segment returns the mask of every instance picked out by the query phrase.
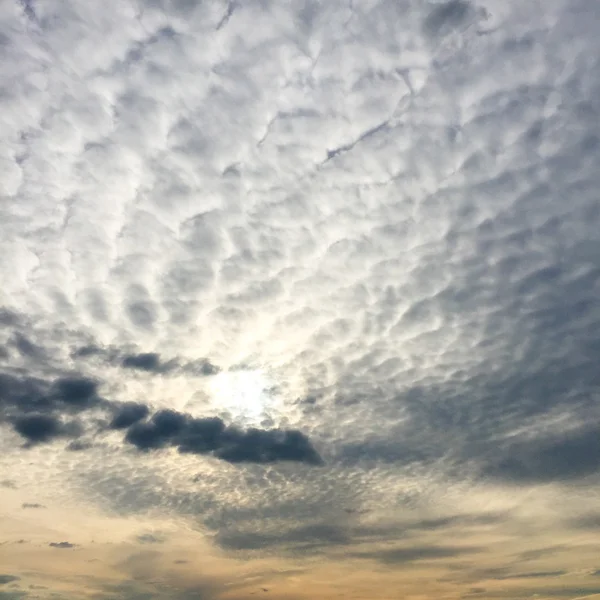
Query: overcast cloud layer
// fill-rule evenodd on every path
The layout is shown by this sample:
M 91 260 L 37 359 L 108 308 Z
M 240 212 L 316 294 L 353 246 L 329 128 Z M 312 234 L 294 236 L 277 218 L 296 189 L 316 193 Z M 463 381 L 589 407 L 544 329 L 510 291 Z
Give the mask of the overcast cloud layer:
M 247 1 L 141 0 L 101 3 L 73 0 L 4 0 L 0 13 L 0 600 L 60 598 L 312 598 L 580 598 L 600 595 L 600 52 L 600 4 L 592 0 L 355 0 Z

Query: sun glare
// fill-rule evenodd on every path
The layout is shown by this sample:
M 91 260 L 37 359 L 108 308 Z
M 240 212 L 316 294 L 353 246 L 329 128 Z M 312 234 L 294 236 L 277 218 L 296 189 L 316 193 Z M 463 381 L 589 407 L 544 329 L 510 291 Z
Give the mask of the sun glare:
M 271 400 L 269 389 L 271 385 L 267 376 L 262 370 L 236 370 L 234 371 L 224 371 L 215 376 L 212 383 L 212 397 L 218 407 L 227 411 L 235 418 L 240 418 L 247 421 L 259 420 L 265 415 Z

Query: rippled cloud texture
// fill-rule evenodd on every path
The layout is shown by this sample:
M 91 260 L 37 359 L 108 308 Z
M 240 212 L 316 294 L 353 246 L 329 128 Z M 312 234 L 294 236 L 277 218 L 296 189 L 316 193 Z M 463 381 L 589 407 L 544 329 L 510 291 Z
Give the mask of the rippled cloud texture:
M 600 4 L 592 0 L 285 0 L 137 0 L 102 3 L 73 0 L 3 0 L 0 14 L 0 599 L 284 599 L 345 598 L 576 598 L 600 596 L 600 36 Z

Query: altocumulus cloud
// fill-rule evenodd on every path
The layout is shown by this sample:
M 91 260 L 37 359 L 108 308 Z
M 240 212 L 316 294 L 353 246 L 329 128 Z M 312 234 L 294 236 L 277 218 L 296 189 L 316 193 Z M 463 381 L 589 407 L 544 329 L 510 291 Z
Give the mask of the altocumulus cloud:
M 562 594 L 552 580 L 574 563 L 590 574 L 598 568 L 586 545 L 572 542 L 597 530 L 598 510 L 590 493 L 600 478 L 599 338 L 600 232 L 600 55 L 598 3 L 584 0 L 531 1 L 499 0 L 240 2 L 154 1 L 98 3 L 24 0 L 0 4 L 0 257 L 0 486 L 21 523 L 45 519 L 66 496 L 74 512 L 146 516 L 161 511 L 177 527 L 201 530 L 225 552 L 295 550 L 355 558 L 351 563 L 390 578 L 410 564 L 426 571 L 431 596 L 464 595 L 455 582 L 492 594 L 501 579 L 519 596 Z M 103 590 L 111 594 L 161 594 L 134 579 L 147 555 L 136 562 L 132 581 Z M 151 551 L 166 552 L 179 537 L 168 527 L 145 525 L 139 531 L 169 532 Z M 53 533 L 88 550 L 85 530 Z M 47 504 L 49 510 L 21 510 L 29 498 Z M 373 597 L 377 590 L 366 583 L 349 591 Z M 331 589 L 307 590 L 306 595 L 327 597 Z M 392 587 L 414 593 L 407 578 Z M 577 595 L 593 588 L 568 583 Z

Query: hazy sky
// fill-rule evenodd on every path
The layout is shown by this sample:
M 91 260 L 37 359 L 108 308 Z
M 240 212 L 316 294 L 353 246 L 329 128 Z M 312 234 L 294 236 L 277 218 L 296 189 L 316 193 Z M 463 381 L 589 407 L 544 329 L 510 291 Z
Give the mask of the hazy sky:
M 600 2 L 592 0 L 180 0 L 0 0 L 0 600 L 237 600 L 540 599 L 600 597 Z

